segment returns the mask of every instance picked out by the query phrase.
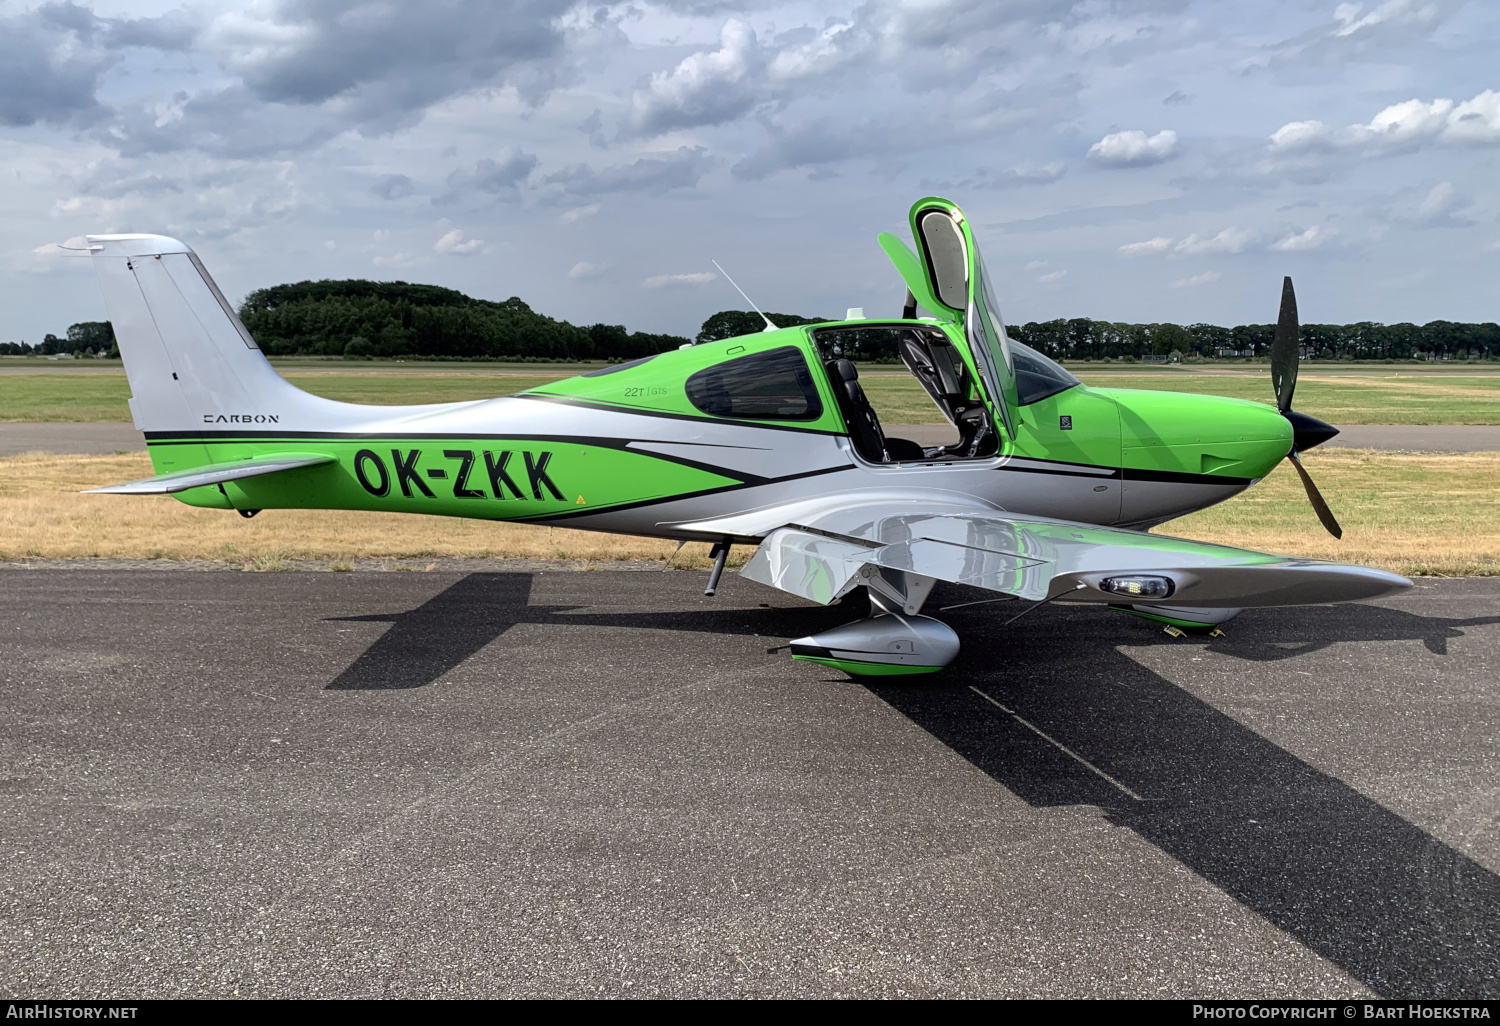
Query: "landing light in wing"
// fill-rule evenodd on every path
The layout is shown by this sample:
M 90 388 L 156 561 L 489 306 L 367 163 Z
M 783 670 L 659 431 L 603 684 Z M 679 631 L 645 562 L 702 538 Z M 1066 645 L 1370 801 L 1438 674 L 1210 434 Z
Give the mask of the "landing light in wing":
M 1141 598 L 1163 599 L 1171 596 L 1175 589 L 1175 584 L 1170 578 L 1158 576 L 1127 576 L 1106 578 L 1100 582 L 1100 589 L 1107 592 Z

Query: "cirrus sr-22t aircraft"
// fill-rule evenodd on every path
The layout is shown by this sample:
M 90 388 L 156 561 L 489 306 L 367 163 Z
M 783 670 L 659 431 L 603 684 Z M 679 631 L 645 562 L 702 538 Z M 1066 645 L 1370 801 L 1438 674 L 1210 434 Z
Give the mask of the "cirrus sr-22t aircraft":
M 376 510 L 540 523 L 714 544 L 712 595 L 732 543 L 759 546 L 741 575 L 823 605 L 865 587 L 871 616 L 791 643 L 792 656 L 859 674 L 908 674 L 940 670 L 958 653 L 956 632 L 921 611 L 936 581 L 957 582 L 1035 603 L 1060 599 L 1109 605 L 1181 628 L 1214 629 L 1244 608 L 1360 600 L 1411 586 L 1405 578 L 1374 569 L 1272 555 L 1146 533 L 1153 526 L 1224 500 L 1258 482 L 1284 458 L 1292 460 L 1325 527 L 1339 530 L 1296 455 L 1337 432 L 1291 407 L 1298 358 L 1295 301 L 1287 279 L 1271 358 L 1277 406 L 1220 397 L 1088 387 L 1045 356 L 1008 339 L 970 223 L 954 203 L 929 197 L 909 211 L 915 251 L 890 233 L 879 238 L 907 287 L 903 317 L 798 326 L 686 347 L 490 400 L 396 407 L 349 404 L 305 394 L 277 374 L 189 246 L 155 235 L 91 236 L 88 240 L 132 391 L 130 406 L 159 476 L 97 491 L 125 494 L 172 494 L 189 505 L 242 512 L 281 508 Z M 889 331 L 905 364 L 953 428 L 958 440 L 935 448 L 884 433 L 847 357 L 854 332 Z

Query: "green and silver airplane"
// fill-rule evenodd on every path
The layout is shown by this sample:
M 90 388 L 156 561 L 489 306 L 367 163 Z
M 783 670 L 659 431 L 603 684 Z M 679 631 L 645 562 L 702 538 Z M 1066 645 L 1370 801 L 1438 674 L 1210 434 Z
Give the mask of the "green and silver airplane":
M 155 234 L 88 237 L 129 380 L 133 423 L 144 432 L 157 477 L 96 491 L 124 494 L 171 494 L 191 505 L 253 514 L 277 508 L 373 510 L 540 523 L 714 544 L 715 563 L 706 593 L 713 594 L 732 544 L 757 545 L 741 576 L 824 605 L 867 588 L 870 617 L 791 643 L 792 656 L 859 674 L 910 674 L 938 670 L 958 654 L 956 632 L 921 610 L 936 581 L 956 582 L 1033 603 L 1060 600 L 1105 604 L 1179 628 L 1214 629 L 1244 608 L 1359 600 L 1410 587 L 1406 578 L 1374 569 L 1272 555 L 1146 533 L 1153 526 L 1224 500 L 1257 482 L 1283 459 L 1292 460 L 1325 527 L 1340 531 L 1296 455 L 1337 431 L 1291 408 L 1298 359 L 1295 299 L 1287 279 L 1271 362 L 1277 405 L 1169 392 L 1090 388 L 1049 358 L 1008 338 L 969 222 L 955 203 L 927 197 L 909 211 L 915 250 L 892 234 L 879 237 L 906 286 L 904 315 L 778 329 L 679 349 L 486 401 L 395 407 L 341 403 L 304 393 L 277 374 L 189 246 Z M 847 357 L 857 332 L 885 331 L 953 431 L 954 442 L 933 446 L 885 434 Z

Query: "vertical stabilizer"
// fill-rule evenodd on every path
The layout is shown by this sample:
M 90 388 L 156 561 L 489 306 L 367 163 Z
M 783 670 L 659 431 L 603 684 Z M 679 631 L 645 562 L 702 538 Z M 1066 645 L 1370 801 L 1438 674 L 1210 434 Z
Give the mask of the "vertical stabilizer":
M 293 387 L 273 369 L 190 247 L 174 239 L 153 235 L 88 236 L 89 244 L 132 393 L 130 407 L 136 428 L 146 432 L 179 432 L 229 425 L 288 425 L 291 421 L 304 420 L 321 401 Z

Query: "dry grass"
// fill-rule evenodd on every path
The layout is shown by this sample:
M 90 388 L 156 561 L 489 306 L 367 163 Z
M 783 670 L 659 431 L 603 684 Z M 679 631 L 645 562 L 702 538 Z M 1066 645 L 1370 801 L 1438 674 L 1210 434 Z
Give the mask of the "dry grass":
M 440 557 L 532 558 L 589 564 L 626 560 L 664 560 L 673 554 L 675 543 L 549 527 L 421 516 L 329 511 L 268 511 L 248 521 L 226 511 L 195 509 L 168 498 L 77 494 L 81 489 L 148 476 L 152 472 L 144 453 L 109 456 L 31 455 L 0 459 L 0 559 L 36 558 L 207 559 L 258 570 L 288 569 L 294 560 L 324 560 L 332 570 L 352 570 L 356 559 L 385 558 L 414 561 Z M 1450 454 L 1400 454 L 1355 450 L 1328 450 L 1306 454 L 1306 462 L 1346 530 L 1340 542 L 1322 532 L 1293 472 L 1284 465 L 1260 485 L 1230 502 L 1164 525 L 1162 532 L 1269 551 L 1362 563 L 1406 573 L 1449 575 L 1500 574 L 1500 453 Z M 707 545 L 690 545 L 671 563 L 675 567 L 707 567 Z
M 259 570 L 287 569 L 290 560 L 333 560 L 330 569 L 353 569 L 351 560 L 361 558 L 488 557 L 601 562 L 667 559 L 677 546 L 672 542 L 533 525 L 511 524 L 443 517 L 362 512 L 269 510 L 248 521 L 228 511 L 191 508 L 168 496 L 137 497 L 77 494 L 82 489 L 151 476 L 149 458 L 142 453 L 105 456 L 24 455 L 0 460 L 0 559 L 35 558 L 199 559 L 223 561 Z M 707 566 L 707 545 L 686 546 L 671 565 L 677 567 Z
M 1331 538 L 1319 525 L 1293 469 L 1284 463 L 1260 484 L 1228 502 L 1163 525 L 1159 532 L 1272 552 L 1375 566 L 1406 574 L 1449 576 L 1500 575 L 1500 453 L 1422 454 L 1330 449 L 1304 453 L 1304 461 L 1345 531 L 1342 541 Z

